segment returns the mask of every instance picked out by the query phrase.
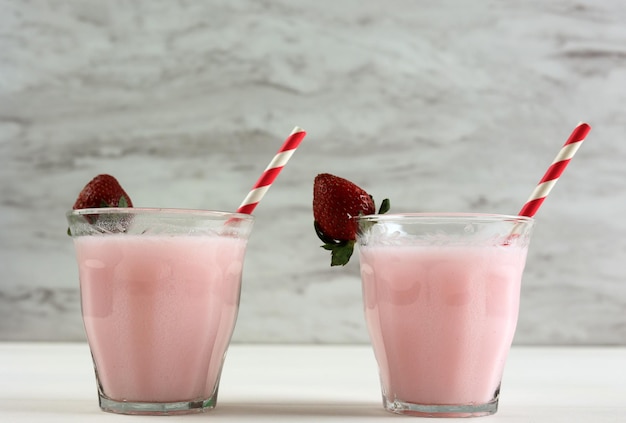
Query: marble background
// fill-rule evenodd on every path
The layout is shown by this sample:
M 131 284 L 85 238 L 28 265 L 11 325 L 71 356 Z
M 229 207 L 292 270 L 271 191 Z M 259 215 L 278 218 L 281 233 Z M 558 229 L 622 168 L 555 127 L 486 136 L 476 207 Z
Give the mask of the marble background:
M 366 342 L 357 260 L 342 268 L 332 268 L 312 229 L 312 180 L 317 173 L 330 172 L 353 180 L 378 198 L 391 197 L 393 211 L 461 211 L 516 214 L 574 126 L 584 119 L 594 129 L 540 212 L 523 284 L 521 317 L 515 342 L 521 344 L 626 344 L 626 67 L 626 6 L 622 0 L 488 1 L 329 1 L 65 0 L 0 1 L 0 340 L 83 340 L 73 248 L 66 234 L 65 213 L 86 181 L 104 171 L 117 176 L 136 203 L 140 206 L 235 209 L 294 125 L 307 129 L 307 138 L 256 211 L 257 222 L 248 252 L 239 320 L 234 339 L 238 342 L 338 343 Z

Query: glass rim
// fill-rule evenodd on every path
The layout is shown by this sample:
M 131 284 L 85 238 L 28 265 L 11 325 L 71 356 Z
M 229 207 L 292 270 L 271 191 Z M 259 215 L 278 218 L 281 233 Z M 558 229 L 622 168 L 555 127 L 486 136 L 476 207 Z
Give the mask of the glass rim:
M 92 215 L 96 214 L 101 215 L 111 215 L 115 214 L 126 215 L 133 214 L 156 215 L 183 216 L 194 216 L 223 219 L 234 218 L 241 220 L 254 221 L 254 215 L 235 212 L 231 212 L 215 210 L 176 208 L 160 208 L 138 207 L 103 207 L 101 208 L 74 209 L 66 212 L 66 217 Z
M 421 222 L 458 222 L 463 221 L 486 222 L 497 222 L 512 221 L 520 223 L 532 223 L 536 220 L 531 217 L 515 215 L 509 215 L 493 213 L 448 212 L 412 212 L 410 213 L 398 213 L 378 214 L 362 215 L 354 217 L 358 221 L 371 221 L 382 222 L 386 221 Z

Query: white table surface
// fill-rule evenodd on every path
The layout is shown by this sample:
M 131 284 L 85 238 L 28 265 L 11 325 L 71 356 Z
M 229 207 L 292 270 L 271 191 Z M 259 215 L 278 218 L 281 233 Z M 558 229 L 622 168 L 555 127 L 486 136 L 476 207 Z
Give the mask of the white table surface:
M 0 422 L 132 422 L 157 421 L 169 423 L 183 421 L 246 422 L 326 421 L 359 422 L 365 420 L 385 422 L 421 418 L 398 416 L 384 411 L 381 404 L 376 364 L 370 346 L 258 345 L 234 345 L 230 348 L 224 370 L 216 409 L 203 414 L 180 416 L 129 416 L 104 413 L 98 409 L 94 374 L 87 344 L 81 343 L 0 343 Z M 493 416 L 477 418 L 491 422 L 626 422 L 626 348 L 546 348 L 514 347 L 510 355 L 502 387 L 499 412 Z

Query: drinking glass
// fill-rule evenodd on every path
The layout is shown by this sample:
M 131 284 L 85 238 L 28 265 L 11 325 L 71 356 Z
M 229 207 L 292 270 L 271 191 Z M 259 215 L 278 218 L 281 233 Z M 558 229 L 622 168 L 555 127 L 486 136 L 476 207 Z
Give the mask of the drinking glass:
M 201 412 L 213 408 L 216 403 L 221 371 L 238 312 L 242 272 L 247 243 L 253 224 L 253 216 L 243 214 L 197 210 L 133 208 L 101 208 L 68 211 L 69 232 L 74 243 L 79 273 L 82 317 L 94 365 L 100 406 L 103 411 L 127 414 L 183 414 Z
M 497 412 L 501 381 L 506 360 L 514 335 L 518 317 L 521 282 L 534 220 L 530 218 L 492 214 L 416 214 L 407 214 L 362 216 L 358 218 L 359 230 L 357 237 L 366 323 L 378 365 L 384 408 L 391 412 L 418 416 L 461 417 L 488 415 Z

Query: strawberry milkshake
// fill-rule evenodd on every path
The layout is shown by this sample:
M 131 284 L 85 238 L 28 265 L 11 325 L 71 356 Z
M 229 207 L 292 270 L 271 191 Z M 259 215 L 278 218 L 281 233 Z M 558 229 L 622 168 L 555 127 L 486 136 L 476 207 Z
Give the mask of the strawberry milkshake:
M 250 215 L 192 210 L 125 208 L 78 209 L 67 214 L 79 269 L 83 322 L 95 366 L 101 408 L 106 411 L 131 414 L 178 414 L 204 411 L 215 406 L 221 369 L 237 316 L 244 256 L 253 220 Z
M 448 417 L 489 415 L 496 412 L 505 361 L 514 336 L 519 308 L 520 287 L 533 221 L 528 218 L 496 215 L 410 214 L 406 215 L 373 215 L 360 217 L 359 252 L 366 322 L 379 368 L 384 405 L 387 410 L 403 414 Z

